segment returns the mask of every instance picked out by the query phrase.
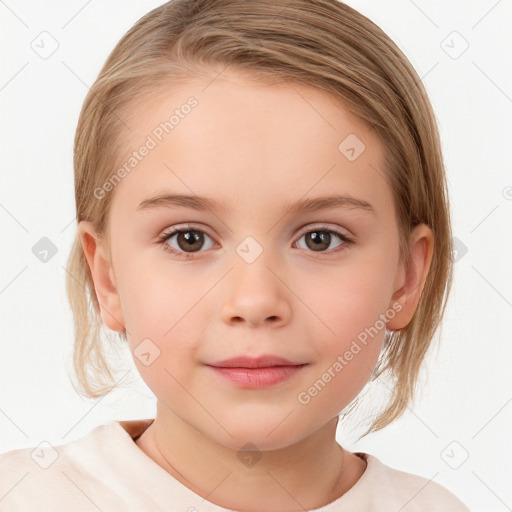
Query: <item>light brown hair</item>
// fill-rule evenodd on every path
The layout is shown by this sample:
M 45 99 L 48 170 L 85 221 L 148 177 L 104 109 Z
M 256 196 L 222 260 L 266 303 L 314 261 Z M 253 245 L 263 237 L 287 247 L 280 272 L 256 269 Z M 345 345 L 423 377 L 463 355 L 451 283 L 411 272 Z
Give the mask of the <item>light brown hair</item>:
M 121 160 L 124 138 L 130 132 L 122 113 L 137 102 L 210 69 L 222 70 L 229 66 L 265 83 L 284 80 L 317 88 L 342 101 L 344 106 L 374 129 L 386 149 L 385 176 L 393 192 L 400 233 L 400 253 L 405 262 L 409 262 L 408 237 L 414 227 L 421 223 L 428 225 L 434 233 L 434 250 L 431 265 L 417 309 L 410 323 L 400 331 L 386 332 L 383 348 L 372 379 L 386 374 L 393 382 L 392 398 L 367 431 L 377 431 L 400 416 L 412 399 L 421 364 L 441 322 L 452 280 L 452 242 L 446 178 L 435 116 L 421 80 L 403 53 L 377 25 L 352 8 L 336 0 L 298 0 L 283 2 L 264 0 L 171 0 L 145 15 L 124 35 L 111 53 L 86 97 L 77 126 L 74 148 L 75 193 L 77 222 L 90 220 L 108 245 L 109 209 L 114 191 L 99 201 L 92 192 L 105 183 Z M 88 265 L 77 234 L 68 262 L 67 291 L 74 318 L 75 330 L 73 365 L 78 381 L 74 388 L 87 397 L 100 397 L 112 389 L 114 382 L 111 364 L 107 357 L 107 349 L 127 338 L 124 332 L 114 336 L 102 327 L 99 305 Z

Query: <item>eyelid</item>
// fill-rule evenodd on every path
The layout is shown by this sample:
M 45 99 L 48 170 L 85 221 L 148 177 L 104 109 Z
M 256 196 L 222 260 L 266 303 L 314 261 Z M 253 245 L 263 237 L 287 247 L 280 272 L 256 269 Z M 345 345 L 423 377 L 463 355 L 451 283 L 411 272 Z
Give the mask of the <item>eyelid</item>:
M 195 252 L 189 253 L 175 249 L 167 243 L 172 237 L 181 232 L 192 231 L 200 231 L 207 235 L 213 242 L 215 247 L 219 245 L 212 236 L 208 234 L 207 230 L 196 226 L 192 226 L 189 222 L 185 225 L 177 224 L 163 231 L 157 238 L 157 244 L 163 248 L 163 250 L 178 258 L 187 259 L 195 258 Z M 199 253 L 206 251 L 197 251 Z
M 188 230 L 199 231 L 203 232 L 209 236 L 213 239 L 214 238 L 209 232 L 209 228 L 201 224 L 197 224 L 190 222 L 189 223 L 177 224 L 171 226 L 165 229 L 159 237 L 160 238 L 175 232 L 180 231 L 184 231 Z
M 345 228 L 334 227 L 321 223 L 310 223 L 299 228 L 299 232 L 293 244 L 295 246 L 304 235 L 316 231 L 326 231 L 332 233 L 340 239 L 342 243 L 337 248 L 326 251 L 319 251 L 315 256 L 315 251 L 310 251 L 315 258 L 325 258 L 334 257 L 354 244 L 357 237 Z M 219 245 L 215 238 L 208 233 L 208 229 L 189 223 L 183 224 L 176 224 L 165 230 L 158 238 L 158 245 L 165 245 L 164 250 L 179 258 L 188 259 L 192 259 L 196 257 L 196 253 L 208 252 L 202 250 L 190 253 L 172 248 L 167 242 L 175 235 L 181 232 L 190 231 L 200 231 L 207 235 L 213 242 L 215 246 Z M 343 230 L 347 230 L 349 234 L 343 232 Z
M 299 238 L 305 234 L 312 231 L 317 230 L 322 230 L 331 231 L 346 236 L 351 239 L 357 237 L 353 233 L 346 228 L 339 226 L 334 226 L 324 223 L 316 223 L 312 223 L 306 224 L 303 227 L 299 228 Z
M 296 241 L 306 233 L 316 230 L 323 230 L 337 232 L 340 234 L 352 239 L 356 239 L 357 235 L 345 228 L 335 227 L 319 222 L 321 223 L 307 223 L 300 227 L 299 230 Z M 176 232 L 188 229 L 193 230 L 202 231 L 207 234 L 213 241 L 215 237 L 208 232 L 208 228 L 200 224 L 190 223 L 186 223 L 182 224 L 178 224 L 174 225 L 169 228 L 164 230 L 157 238 L 160 240 Z

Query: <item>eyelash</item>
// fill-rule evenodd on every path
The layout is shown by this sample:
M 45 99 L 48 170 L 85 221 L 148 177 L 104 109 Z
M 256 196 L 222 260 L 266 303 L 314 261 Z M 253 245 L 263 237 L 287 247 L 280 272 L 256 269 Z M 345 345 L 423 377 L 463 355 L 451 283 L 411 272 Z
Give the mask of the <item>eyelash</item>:
M 186 259 L 194 258 L 196 253 L 188 253 L 180 251 L 177 251 L 171 247 L 166 243 L 176 234 L 185 233 L 191 231 L 195 231 L 203 233 L 209 236 L 207 233 L 200 229 L 197 229 L 193 227 L 189 227 L 185 228 L 175 228 L 169 232 L 165 232 L 158 237 L 158 243 L 162 245 L 164 250 L 174 256 L 177 256 Z M 346 235 L 338 231 L 326 226 L 318 226 L 302 233 L 298 239 L 299 240 L 305 235 L 316 231 L 319 232 L 327 232 L 338 236 L 344 243 L 337 247 L 337 248 L 330 251 L 319 251 L 319 254 L 325 254 L 329 255 L 336 254 L 345 249 L 347 245 L 354 243 L 353 240 Z M 195 251 L 198 252 L 205 252 L 203 251 Z M 316 251 L 309 251 L 314 253 Z

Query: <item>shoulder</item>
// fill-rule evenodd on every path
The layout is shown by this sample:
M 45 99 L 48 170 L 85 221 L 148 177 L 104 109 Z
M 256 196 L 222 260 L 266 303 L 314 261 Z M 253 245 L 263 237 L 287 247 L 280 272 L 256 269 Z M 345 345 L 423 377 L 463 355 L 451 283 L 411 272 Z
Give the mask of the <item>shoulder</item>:
M 118 422 L 111 422 L 110 424 L 98 426 L 81 438 L 62 444 L 53 445 L 45 441 L 34 447 L 16 449 L 0 454 L 0 511 L 71 510 L 80 511 L 90 510 L 91 504 L 87 490 L 105 492 L 103 479 L 97 477 L 108 472 L 108 454 L 111 449 L 122 440 L 122 428 Z
M 438 512 L 470 512 L 463 502 L 447 489 L 438 483 L 434 481 L 435 475 L 430 479 L 396 469 L 386 465 L 374 456 L 367 454 L 360 454 L 367 460 L 367 479 L 374 489 L 378 489 L 381 502 L 396 506 L 403 512 L 425 512 L 434 510 Z
M 44 505 L 50 505 L 49 496 L 59 493 L 66 485 L 64 479 L 66 473 L 62 471 L 62 458 L 59 453 L 59 447 L 53 447 L 48 442 L 35 447 L 16 449 L 0 455 L 0 511 L 43 510 Z M 39 509 L 35 504 L 38 500 L 42 503 Z

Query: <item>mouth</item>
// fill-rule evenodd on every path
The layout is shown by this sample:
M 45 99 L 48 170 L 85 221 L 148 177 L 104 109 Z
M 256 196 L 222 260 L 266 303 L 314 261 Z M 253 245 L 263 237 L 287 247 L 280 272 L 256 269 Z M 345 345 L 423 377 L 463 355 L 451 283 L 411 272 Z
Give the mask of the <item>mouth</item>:
M 254 358 L 246 357 L 238 357 L 211 363 L 205 365 L 212 369 L 214 373 L 223 379 L 228 381 L 238 387 L 249 389 L 267 388 L 276 385 L 289 379 L 298 374 L 309 363 L 295 362 L 281 357 L 269 355 Z
M 294 362 L 278 356 L 270 355 L 265 355 L 257 357 L 250 357 L 244 356 L 233 358 L 207 364 L 211 366 L 222 368 L 249 368 L 247 369 L 272 367 L 283 366 L 298 366 L 308 363 Z

